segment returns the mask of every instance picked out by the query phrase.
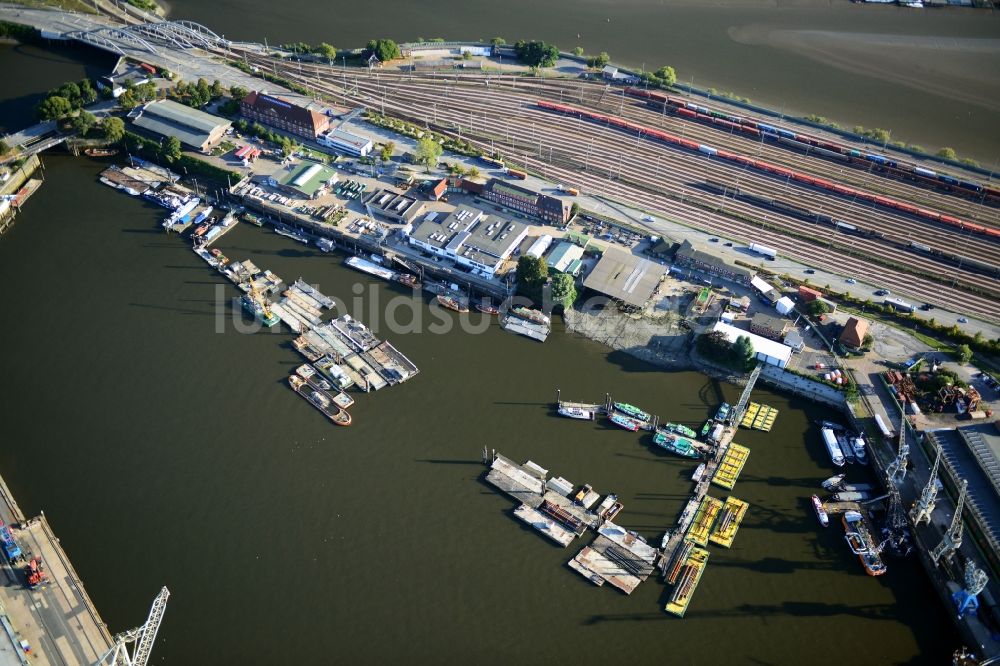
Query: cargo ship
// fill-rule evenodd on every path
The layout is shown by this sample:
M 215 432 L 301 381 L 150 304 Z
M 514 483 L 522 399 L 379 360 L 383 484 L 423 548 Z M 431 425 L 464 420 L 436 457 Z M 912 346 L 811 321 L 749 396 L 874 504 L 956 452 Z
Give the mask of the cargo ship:
M 885 573 L 886 568 L 866 526 L 862 514 L 856 511 L 846 511 L 842 519 L 845 530 L 845 538 L 852 552 L 857 555 L 867 573 L 871 576 L 878 576 Z
M 678 436 L 672 433 L 666 433 L 658 430 L 654 435 L 653 440 L 655 444 L 672 453 L 689 458 L 696 459 L 701 457 L 700 452 L 695 448 L 690 440 Z
M 289 375 L 289 383 L 291 387 L 317 409 L 330 419 L 335 425 L 350 426 L 352 420 L 349 414 L 334 403 L 332 399 L 324 393 L 309 386 L 306 381 L 296 374 Z
M 650 420 L 650 415 L 639 408 L 633 405 L 626 403 L 615 402 L 613 405 L 614 409 L 629 417 L 645 422 Z
M 596 413 L 595 411 L 575 406 L 567 406 L 559 405 L 557 410 L 559 415 L 575 419 L 594 420 Z
M 827 527 L 829 524 L 829 517 L 821 501 L 818 496 L 814 494 L 811 497 L 811 501 L 815 512 L 820 523 L 823 527 Z
M 549 317 L 539 310 L 531 309 L 521 306 L 513 307 L 509 312 L 513 315 L 539 324 L 547 325 L 551 325 L 551 321 Z
M 267 327 L 271 327 L 280 322 L 280 318 L 268 310 L 257 300 L 248 294 L 244 294 L 241 298 L 241 302 L 243 309 L 252 315 Z
M 642 424 L 640 421 L 629 417 L 619 413 L 612 413 L 610 417 L 611 422 L 620 427 L 633 432 L 638 431 Z
M 444 307 L 451 310 L 461 313 L 466 313 L 469 311 L 467 307 L 455 298 L 449 295 L 440 294 L 436 298 L 437 302 Z
M 693 429 L 679 424 L 669 423 L 662 425 L 662 429 L 668 432 L 672 432 L 690 438 L 694 438 L 698 435 Z

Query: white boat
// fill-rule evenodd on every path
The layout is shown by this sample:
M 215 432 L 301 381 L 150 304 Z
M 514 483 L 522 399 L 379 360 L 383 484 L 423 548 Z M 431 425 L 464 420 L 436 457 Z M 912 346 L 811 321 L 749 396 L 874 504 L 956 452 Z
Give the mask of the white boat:
M 302 243 L 309 244 L 309 237 L 302 231 L 281 225 L 275 225 L 275 233 Z
M 660 549 L 666 549 L 671 535 L 671 531 L 667 530 L 664 534 L 661 541 Z
M 704 474 L 707 464 L 703 462 L 699 464 L 692 476 L 692 481 L 699 482 Z
M 820 523 L 823 527 L 827 527 L 829 523 L 829 518 L 827 513 L 824 508 L 822 503 L 817 495 L 812 495 L 811 500 L 818 519 Z
M 599 516 L 603 516 L 617 501 L 617 496 L 614 494 L 608 494 L 599 506 L 596 512 Z
M 872 496 L 869 492 L 863 491 L 842 491 L 844 492 L 833 493 L 832 500 L 840 502 L 860 502 L 868 499 Z
M 395 275 L 394 271 L 356 256 L 352 256 L 345 260 L 345 264 L 362 272 L 387 280 L 392 281 Z
M 842 467 L 845 463 L 845 458 L 835 435 L 831 429 L 827 428 L 822 428 L 821 433 L 822 437 L 832 461 L 835 466 Z
M 865 441 L 859 437 L 854 437 L 851 441 L 855 457 L 859 464 L 867 464 L 868 460 L 865 445 Z
M 333 241 L 325 237 L 321 237 L 316 240 L 316 244 L 319 249 L 324 252 L 329 253 L 334 249 L 335 245 Z
M 296 368 L 296 373 L 304 379 L 308 379 L 314 375 L 316 371 L 313 367 L 308 364 L 303 364 Z
M 571 418 L 589 420 L 593 420 L 595 417 L 595 413 L 590 410 L 586 410 L 579 407 L 567 407 L 560 405 L 558 408 L 558 413 L 563 416 Z
M 328 357 L 324 356 L 315 362 L 315 367 L 324 375 L 336 386 L 341 390 L 345 390 L 354 384 L 354 380 L 336 363 Z
M 844 481 L 846 474 L 841 473 L 837 475 L 832 476 L 827 479 L 821 484 L 823 488 L 828 491 L 831 491 L 840 486 Z

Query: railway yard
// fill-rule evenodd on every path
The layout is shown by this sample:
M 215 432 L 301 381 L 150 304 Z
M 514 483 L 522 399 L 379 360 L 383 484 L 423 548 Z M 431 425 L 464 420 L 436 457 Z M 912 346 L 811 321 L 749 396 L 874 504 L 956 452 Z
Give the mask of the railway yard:
M 920 174 L 948 172 L 918 166 L 919 173 L 889 167 L 890 158 L 852 160 L 806 143 L 738 129 L 736 123 L 720 124 L 676 114 L 676 108 L 597 81 L 469 74 L 342 70 L 325 66 L 280 62 L 249 51 L 239 54 L 335 102 L 366 107 L 468 141 L 477 148 L 560 184 L 637 208 L 696 229 L 740 241 L 764 243 L 792 260 L 845 276 L 867 275 L 884 287 L 991 320 L 1000 317 L 1000 230 L 1000 203 L 991 184 L 965 175 L 946 182 Z M 635 221 L 656 234 L 655 217 Z M 812 129 L 807 135 L 845 144 Z M 852 146 L 862 156 L 873 152 L 872 146 Z M 698 101 L 715 109 L 723 105 Z

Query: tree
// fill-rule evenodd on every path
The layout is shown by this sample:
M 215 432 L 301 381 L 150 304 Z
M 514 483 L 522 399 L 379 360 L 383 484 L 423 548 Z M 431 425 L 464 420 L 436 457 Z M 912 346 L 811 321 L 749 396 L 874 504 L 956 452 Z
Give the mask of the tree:
M 548 267 L 545 261 L 541 258 L 528 255 L 522 255 L 518 261 L 516 272 L 516 276 L 518 283 L 526 285 L 537 286 L 545 282 L 548 276 Z
M 936 156 L 945 159 L 949 160 L 953 160 L 957 159 L 957 155 L 955 150 L 950 147 L 943 147 L 937 151 Z
M 606 52 L 602 52 L 597 56 L 592 56 L 587 58 L 587 65 L 592 68 L 601 69 L 610 62 L 610 57 Z
M 313 53 L 330 61 L 334 60 L 337 55 L 337 50 L 333 45 L 323 42 L 313 47 Z
M 671 87 L 675 85 L 677 78 L 674 68 L 670 66 L 664 66 L 655 71 L 655 76 L 660 80 L 661 84 L 667 87 Z
M 819 315 L 829 313 L 831 309 L 829 305 L 824 301 L 818 299 L 811 301 L 807 307 L 807 311 L 812 315 Z
M 73 109 L 72 105 L 69 100 L 64 97 L 57 95 L 49 96 L 39 104 L 37 108 L 38 117 L 42 120 L 58 120 L 68 115 Z
M 85 137 L 90 130 L 96 123 L 96 119 L 93 114 L 85 110 L 81 110 L 73 119 L 72 124 L 73 129 L 82 137 Z
M 80 88 L 75 82 L 67 82 L 50 92 L 50 96 L 58 96 L 66 98 L 75 107 L 81 106 L 81 93 Z
M 108 117 L 103 120 L 101 124 L 105 139 L 111 142 L 118 142 L 124 137 L 125 131 L 124 123 L 122 119 L 115 117 Z
M 134 108 L 137 103 L 135 96 L 131 90 L 127 90 L 118 97 L 118 105 L 124 110 L 128 111 Z
M 417 145 L 416 150 L 417 162 L 424 165 L 429 168 L 437 164 L 442 153 L 442 148 L 440 144 L 430 137 L 426 135 L 419 139 Z
M 93 87 L 89 79 L 82 79 L 79 85 L 79 88 L 81 97 L 81 101 L 83 105 L 91 104 L 97 100 L 98 96 L 97 92 Z
M 748 336 L 739 336 L 736 341 L 732 345 L 731 356 L 733 367 L 743 370 L 751 370 L 756 361 L 756 354 L 752 342 Z
M 497 36 L 492 39 L 490 43 L 494 49 L 496 49 L 507 44 L 504 38 Z
M 217 78 L 212 84 L 210 89 L 212 99 L 218 99 L 224 95 L 225 90 L 220 81 Z
M 391 158 L 395 150 L 395 143 L 392 141 L 387 141 L 381 145 L 380 154 L 381 160 L 384 162 L 388 162 Z
M 478 178 L 481 174 L 480 170 L 475 166 L 471 166 L 468 171 L 466 175 L 467 175 L 469 179 L 473 179 Z
M 204 78 L 199 78 L 195 87 L 196 93 L 192 96 L 196 98 L 196 106 L 200 107 L 206 104 L 211 100 L 212 96 L 211 88 L 208 83 Z
M 177 137 L 169 136 L 163 149 L 163 155 L 166 160 L 171 163 L 177 161 L 182 155 L 182 147 L 180 141 Z
M 552 67 L 558 58 L 559 52 L 557 47 L 541 41 L 535 41 L 527 42 L 523 40 L 519 40 L 514 47 L 517 57 L 522 63 L 532 67 Z
M 0 138 L 0 157 L 4 156 L 10 152 L 11 148 L 9 144 L 4 140 Z
M 401 52 L 397 44 L 392 39 L 380 39 L 369 41 L 367 47 L 367 56 L 375 55 L 378 60 L 384 63 L 401 57 Z
M 574 55 L 579 57 L 584 55 L 584 51 L 583 47 L 579 46 L 578 46 L 574 48 L 572 52 Z
M 968 344 L 962 344 L 955 347 L 955 352 L 961 365 L 969 363 L 972 359 L 973 353 Z
M 862 348 L 867 350 L 871 349 L 874 339 L 871 333 L 866 333 L 863 339 Z
M 233 99 L 237 102 L 241 102 L 246 95 L 250 92 L 245 88 L 236 85 L 230 86 L 230 94 Z
M 577 297 L 577 292 L 575 286 L 575 279 L 570 275 L 566 273 L 559 273 L 554 276 L 551 282 L 551 297 L 554 305 L 560 305 L 565 309 L 571 308 Z

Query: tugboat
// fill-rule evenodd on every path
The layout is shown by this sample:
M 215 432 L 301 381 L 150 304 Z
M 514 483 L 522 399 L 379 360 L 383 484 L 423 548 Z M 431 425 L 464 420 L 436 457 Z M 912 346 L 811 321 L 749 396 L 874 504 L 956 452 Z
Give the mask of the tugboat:
M 292 388 L 336 425 L 345 426 L 351 425 L 352 420 L 349 414 L 338 406 L 323 392 L 310 387 L 305 380 L 296 374 L 289 375 L 289 383 Z
M 611 422 L 620 427 L 633 432 L 638 431 L 641 426 L 641 422 L 635 419 L 616 412 L 611 414 L 610 418 Z
M 650 415 L 639 408 L 633 405 L 626 403 L 615 402 L 613 405 L 614 409 L 629 417 L 640 421 L 647 422 L 651 419 Z
M 484 300 L 480 302 L 475 304 L 476 309 L 480 312 L 485 314 L 492 315 L 499 315 L 500 311 L 498 307 L 495 306 L 491 303 Z
M 822 503 L 818 496 L 814 494 L 811 497 L 812 504 L 820 523 L 823 527 L 827 527 L 829 524 L 829 518 L 827 513 L 824 508 Z
M 530 321 L 545 325 L 550 325 L 551 321 L 549 317 L 539 310 L 530 309 L 522 306 L 518 306 L 510 309 L 511 314 Z
M 872 542 L 871 536 L 864 524 L 863 516 L 858 511 L 846 511 L 842 519 L 845 530 L 845 538 L 852 553 L 857 555 L 869 576 L 878 576 L 885 573 L 886 568 L 880 557 L 879 550 Z
M 451 310 L 461 313 L 465 313 L 469 312 L 468 308 L 452 296 L 442 294 L 437 296 L 437 302 L 444 307 Z
M 418 279 L 414 275 L 407 273 L 398 272 L 394 274 L 393 279 L 397 282 L 406 286 L 412 287 L 416 287 L 418 283 Z
M 653 442 L 659 446 L 672 453 L 685 457 L 695 459 L 700 458 L 701 454 L 694 447 L 690 440 L 676 436 L 672 433 L 666 433 L 662 431 L 657 431 L 654 435 Z

